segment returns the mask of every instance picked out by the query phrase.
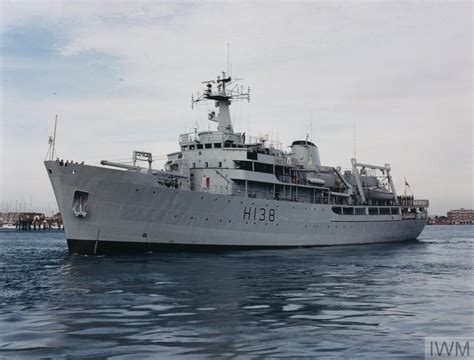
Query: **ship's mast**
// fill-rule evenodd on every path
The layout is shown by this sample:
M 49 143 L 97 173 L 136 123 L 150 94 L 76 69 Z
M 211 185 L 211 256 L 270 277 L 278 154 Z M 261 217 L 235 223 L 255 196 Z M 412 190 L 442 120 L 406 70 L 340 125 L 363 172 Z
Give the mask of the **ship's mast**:
M 214 111 L 209 114 L 209 120 L 218 122 L 218 131 L 225 133 L 233 133 L 231 118 L 229 108 L 233 99 L 245 99 L 250 100 L 250 89 L 249 87 L 245 93 L 242 87 L 240 88 L 236 85 L 232 87 L 238 79 L 232 80 L 231 76 L 227 76 L 225 72 L 222 72 L 222 77 L 218 76 L 217 80 L 205 81 L 206 87 L 204 94 L 200 95 L 198 94 L 197 99 L 192 98 L 192 104 L 205 100 L 214 100 L 216 108 L 219 108 L 219 113 L 216 120 Z M 214 89 L 214 84 L 216 84 L 216 89 Z

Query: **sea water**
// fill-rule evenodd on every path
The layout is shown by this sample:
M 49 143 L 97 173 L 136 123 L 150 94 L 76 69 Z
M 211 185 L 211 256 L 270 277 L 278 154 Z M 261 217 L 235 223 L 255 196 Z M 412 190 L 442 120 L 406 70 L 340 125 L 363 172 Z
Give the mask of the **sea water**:
M 304 357 L 391 358 L 424 357 L 425 337 L 472 337 L 474 330 L 473 302 L 474 298 L 473 260 L 474 230 L 472 226 L 427 226 L 418 241 L 388 244 L 211 253 L 163 253 L 116 256 L 69 256 L 63 232 L 49 231 L 26 232 L 0 231 L 0 357 L 10 358 L 73 357 L 146 358 L 235 358 Z

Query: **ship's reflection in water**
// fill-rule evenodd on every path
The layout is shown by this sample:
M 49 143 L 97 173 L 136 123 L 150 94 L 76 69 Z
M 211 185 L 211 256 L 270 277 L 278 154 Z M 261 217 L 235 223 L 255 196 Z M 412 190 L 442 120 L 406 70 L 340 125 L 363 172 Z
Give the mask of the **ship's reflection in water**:
M 175 253 L 104 257 L 67 256 L 62 236 L 35 234 L 0 234 L 2 282 L 0 316 L 0 356 L 59 357 L 104 357 L 133 355 L 142 357 L 274 357 L 309 356 L 366 357 L 423 356 L 425 336 L 464 336 L 473 332 L 471 308 L 473 289 L 469 281 L 472 273 L 472 227 L 428 227 L 420 241 L 397 244 L 269 251 L 216 253 Z

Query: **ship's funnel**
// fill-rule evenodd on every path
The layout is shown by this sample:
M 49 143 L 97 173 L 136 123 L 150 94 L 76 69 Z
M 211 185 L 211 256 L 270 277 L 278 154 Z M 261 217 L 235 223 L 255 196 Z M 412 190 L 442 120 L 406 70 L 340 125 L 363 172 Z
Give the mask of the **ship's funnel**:
M 309 141 L 303 140 L 299 140 L 293 142 L 291 146 L 292 152 L 292 157 L 297 160 L 298 164 L 303 166 L 304 169 L 312 171 L 317 171 L 321 165 L 318 147 L 313 143 Z

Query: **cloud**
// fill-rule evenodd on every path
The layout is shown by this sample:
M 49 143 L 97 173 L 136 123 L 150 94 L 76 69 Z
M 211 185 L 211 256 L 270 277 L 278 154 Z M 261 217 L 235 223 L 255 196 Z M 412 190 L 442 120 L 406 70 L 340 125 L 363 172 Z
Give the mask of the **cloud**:
M 243 84 L 251 86 L 251 104 L 235 103 L 232 109 L 237 128 L 254 134 L 268 132 L 286 144 L 311 132 L 320 147 L 322 161 L 327 164 L 348 166 L 353 150 L 353 121 L 357 124 L 357 151 L 361 161 L 378 163 L 391 162 L 400 189 L 405 175 L 418 194 L 434 199 L 434 210 L 441 213 L 456 203 L 466 207 L 472 206 L 472 24 L 470 3 L 297 3 L 221 3 L 177 3 L 63 2 L 37 3 L 2 2 L 2 166 L 31 185 L 19 188 L 2 170 L 2 197 L 13 199 L 38 186 L 45 202 L 53 196 L 46 178 L 35 175 L 42 170 L 28 171 L 14 161 L 17 153 L 26 156 L 35 164 L 42 163 L 38 149 L 45 143 L 55 114 L 60 114 L 60 152 L 65 158 L 96 161 L 102 158 L 125 158 L 136 147 L 162 154 L 176 150 L 178 134 L 198 123 L 201 129 L 207 129 L 206 112 L 211 105 L 190 110 L 190 94 L 201 90 L 201 81 L 212 78 L 227 67 L 227 43 L 231 44 L 230 50 L 233 75 L 246 77 Z

